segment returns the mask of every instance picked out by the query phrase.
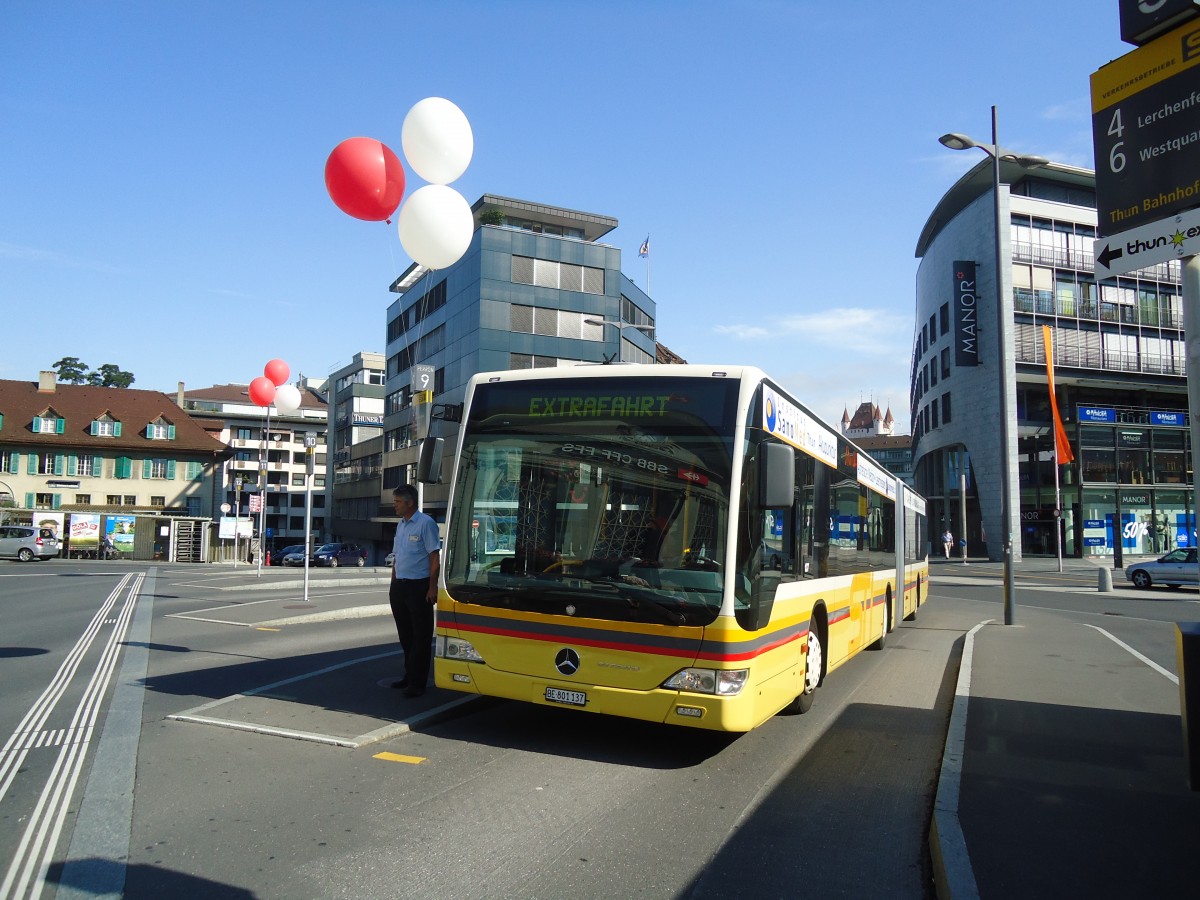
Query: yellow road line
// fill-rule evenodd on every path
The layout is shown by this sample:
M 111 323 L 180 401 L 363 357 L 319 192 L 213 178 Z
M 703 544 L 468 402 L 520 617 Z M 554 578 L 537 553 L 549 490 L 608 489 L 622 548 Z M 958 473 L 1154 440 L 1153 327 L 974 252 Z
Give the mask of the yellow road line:
M 274 632 L 278 632 L 283 630 L 279 628 L 263 627 L 256 627 L 255 630 L 264 631 Z
M 404 755 L 388 752 L 381 752 L 373 756 L 373 758 L 389 761 L 413 764 L 419 764 L 424 762 L 427 758 Z

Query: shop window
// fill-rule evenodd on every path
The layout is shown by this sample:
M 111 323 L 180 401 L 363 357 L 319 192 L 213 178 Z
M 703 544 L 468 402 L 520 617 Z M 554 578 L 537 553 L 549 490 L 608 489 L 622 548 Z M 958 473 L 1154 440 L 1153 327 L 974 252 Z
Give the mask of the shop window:
M 1086 482 L 1105 482 L 1110 483 L 1116 481 L 1116 464 L 1115 451 L 1111 449 L 1106 450 L 1084 447 L 1081 450 L 1080 460 L 1082 479 Z

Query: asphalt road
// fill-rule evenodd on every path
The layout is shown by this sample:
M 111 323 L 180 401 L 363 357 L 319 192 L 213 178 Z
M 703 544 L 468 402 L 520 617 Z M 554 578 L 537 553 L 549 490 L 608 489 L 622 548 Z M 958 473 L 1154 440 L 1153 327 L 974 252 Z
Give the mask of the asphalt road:
M 251 591 L 262 580 L 220 567 L 142 566 L 56 560 L 32 565 L 1 564 L 0 733 L 8 759 L 23 752 L 0 804 L 0 897 L 124 895 L 128 897 L 665 897 L 933 896 L 926 842 L 931 806 L 963 633 L 999 611 L 996 571 L 983 565 L 943 576 L 915 622 L 902 623 L 881 653 L 864 653 L 830 676 L 810 714 L 774 719 L 747 736 L 723 736 L 483 699 L 431 716 L 459 695 L 427 693 L 419 716 L 386 684 L 400 669 L 391 621 L 378 613 L 385 587 L 360 583 L 362 572 L 320 573 L 305 604 L 293 579 L 285 590 Z M 1049 572 L 1021 585 L 1020 601 L 1129 621 L 1109 625 L 1152 633 L 1182 607 L 1196 608 L 1196 593 L 1177 592 L 1165 600 L 1115 596 L 1076 601 Z M 357 747 L 317 742 L 314 735 L 371 736 Z M 94 708 L 95 727 L 74 740 L 64 736 Z M 296 617 L 351 608 L 364 615 L 294 621 Z M 62 693 L 42 717 L 46 693 Z M 259 731 L 226 726 L 266 723 Z

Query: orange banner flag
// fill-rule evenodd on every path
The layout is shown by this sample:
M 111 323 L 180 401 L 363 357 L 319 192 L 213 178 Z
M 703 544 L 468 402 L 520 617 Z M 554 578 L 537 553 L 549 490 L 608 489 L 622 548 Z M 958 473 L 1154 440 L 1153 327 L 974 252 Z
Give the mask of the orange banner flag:
M 1056 398 L 1054 382 L 1052 342 L 1051 330 L 1050 326 L 1042 325 L 1046 362 L 1050 403 L 1053 417 L 1057 463 L 1061 465 L 1070 463 L 1075 459 L 1059 413 Z

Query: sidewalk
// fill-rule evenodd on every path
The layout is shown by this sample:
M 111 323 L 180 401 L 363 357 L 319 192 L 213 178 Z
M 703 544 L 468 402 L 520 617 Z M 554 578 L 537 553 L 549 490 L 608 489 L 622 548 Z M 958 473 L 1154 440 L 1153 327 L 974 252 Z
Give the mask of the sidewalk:
M 1178 685 L 1173 676 L 1139 659 L 1096 626 L 1067 622 L 1060 616 L 1025 607 L 1017 625 L 987 624 L 972 630 L 966 640 L 938 792 L 931 842 L 939 898 L 1004 898 L 1193 897 L 1197 892 L 1192 854 L 1200 848 L 1200 793 L 1190 790 L 1184 756 Z

